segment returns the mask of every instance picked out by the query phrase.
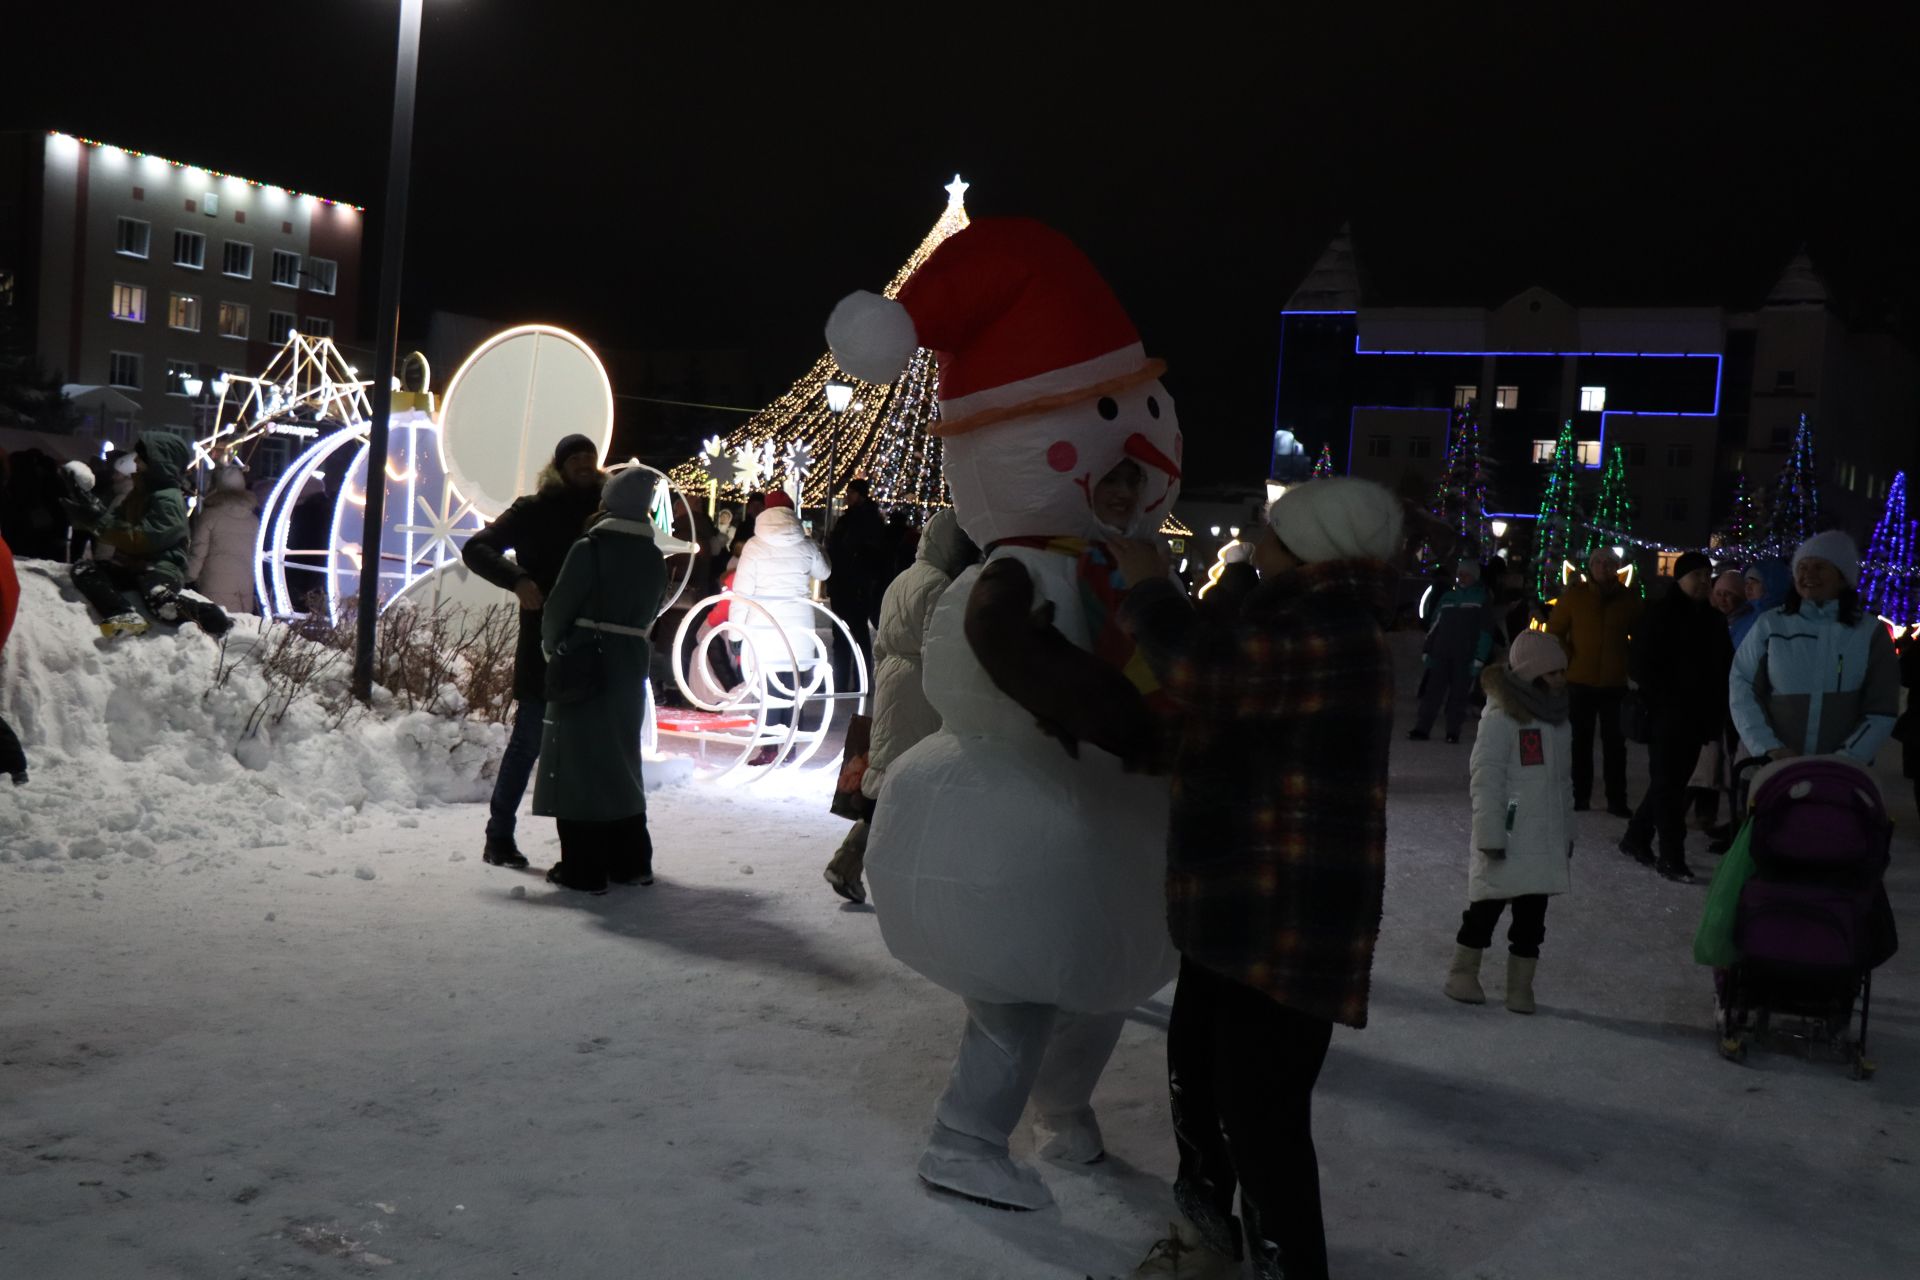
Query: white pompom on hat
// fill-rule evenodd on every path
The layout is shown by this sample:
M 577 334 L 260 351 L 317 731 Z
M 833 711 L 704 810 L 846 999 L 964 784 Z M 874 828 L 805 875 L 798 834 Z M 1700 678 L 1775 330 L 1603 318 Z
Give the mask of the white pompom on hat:
M 1529 682 L 1554 671 L 1566 670 L 1567 654 L 1559 640 L 1548 633 L 1530 630 L 1521 633 L 1513 640 L 1508 653 L 1508 667 L 1514 678 L 1522 682 Z
M 638 466 L 617 473 L 607 481 L 602 491 L 602 506 L 612 517 L 643 522 L 649 521 L 656 479 L 654 473 Z
M 84 462 L 74 460 L 66 462 L 62 469 L 70 478 L 75 487 L 84 492 L 90 492 L 95 488 L 96 478 L 93 472 Z
M 1850 587 L 1858 584 L 1860 565 L 1857 544 L 1845 533 L 1837 529 L 1816 534 L 1804 541 L 1794 553 L 1792 564 L 1796 570 L 1802 559 L 1815 558 L 1831 563 Z
M 1390 491 L 1370 481 L 1344 477 L 1329 477 L 1290 487 L 1270 508 L 1267 520 L 1281 542 L 1293 555 L 1308 564 L 1339 559 L 1389 560 L 1400 550 L 1404 518 L 1400 502 Z

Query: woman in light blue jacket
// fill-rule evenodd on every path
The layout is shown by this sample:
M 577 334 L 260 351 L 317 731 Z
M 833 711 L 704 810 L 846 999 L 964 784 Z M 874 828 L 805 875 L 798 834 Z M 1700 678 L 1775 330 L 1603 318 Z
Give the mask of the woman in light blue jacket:
M 1730 678 L 1731 712 L 1740 737 L 1750 753 L 1777 759 L 1791 756 L 1836 754 L 1867 764 L 1890 734 L 1898 711 L 1900 683 L 1897 657 L 1885 626 L 1864 609 L 1856 589 L 1860 559 L 1854 542 L 1841 531 L 1817 534 L 1802 544 L 1793 557 L 1793 586 L 1781 607 L 1758 617 L 1737 650 Z

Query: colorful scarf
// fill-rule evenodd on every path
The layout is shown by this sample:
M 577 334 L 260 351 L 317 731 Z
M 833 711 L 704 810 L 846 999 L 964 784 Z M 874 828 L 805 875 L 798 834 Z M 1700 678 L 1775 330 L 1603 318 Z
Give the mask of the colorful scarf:
M 1077 563 L 1075 575 L 1082 612 L 1087 621 L 1094 654 L 1121 672 L 1157 712 L 1171 706 L 1149 664 L 1118 620 L 1119 608 L 1128 588 L 1106 544 L 1083 538 L 1033 536 L 1002 539 L 993 546 L 1020 546 L 1073 557 Z

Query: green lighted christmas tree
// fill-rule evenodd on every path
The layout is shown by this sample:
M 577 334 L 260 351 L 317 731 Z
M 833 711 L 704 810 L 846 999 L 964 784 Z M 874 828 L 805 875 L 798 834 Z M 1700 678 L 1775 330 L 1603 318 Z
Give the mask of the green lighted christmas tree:
M 1601 477 L 1600 487 L 1582 556 L 1590 555 L 1594 548 L 1601 545 L 1615 546 L 1630 542 L 1634 531 L 1635 502 L 1627 487 L 1624 450 L 1616 444 L 1611 450 Z
M 1813 433 L 1806 415 L 1801 414 L 1791 451 L 1777 478 L 1769 504 L 1768 541 L 1774 554 L 1790 555 L 1795 548 L 1818 529 L 1820 501 L 1816 475 Z
M 1563 582 L 1563 564 L 1572 558 L 1580 515 L 1577 486 L 1577 450 L 1572 419 L 1567 419 L 1555 446 L 1536 521 L 1534 590 L 1541 600 L 1553 600 L 1559 596 Z
M 1329 443 L 1323 443 L 1321 449 L 1310 474 L 1309 479 L 1318 479 L 1334 475 L 1334 465 Z

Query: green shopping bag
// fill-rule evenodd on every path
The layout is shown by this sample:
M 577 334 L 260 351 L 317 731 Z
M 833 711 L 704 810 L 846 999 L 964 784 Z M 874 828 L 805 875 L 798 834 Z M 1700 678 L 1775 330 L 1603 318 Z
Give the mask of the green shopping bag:
M 1734 942 L 1734 929 L 1741 892 L 1755 870 L 1750 850 L 1752 823 L 1750 819 L 1742 827 L 1718 868 L 1711 883 L 1703 916 L 1694 941 L 1694 958 L 1698 964 L 1727 969 L 1737 963 L 1740 957 Z

